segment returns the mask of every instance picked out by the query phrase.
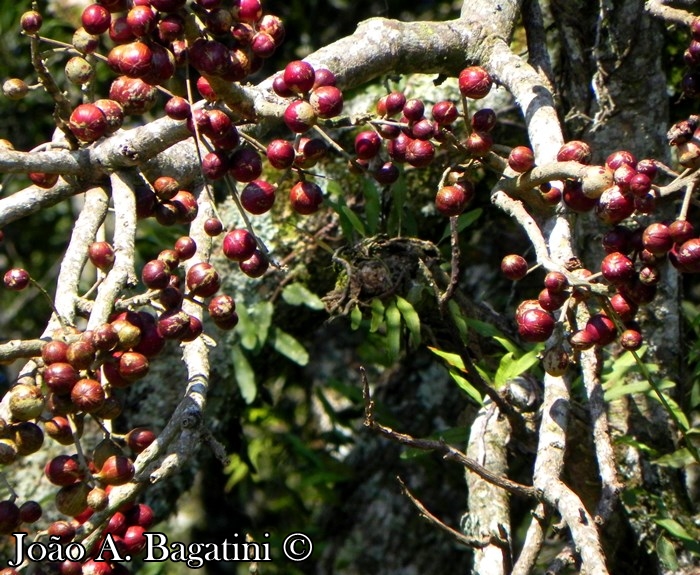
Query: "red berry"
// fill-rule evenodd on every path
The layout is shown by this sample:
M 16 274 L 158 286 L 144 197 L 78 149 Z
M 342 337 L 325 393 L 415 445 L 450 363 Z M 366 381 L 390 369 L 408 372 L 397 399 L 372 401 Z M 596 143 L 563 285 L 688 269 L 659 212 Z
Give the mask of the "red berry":
M 522 279 L 527 275 L 528 269 L 527 261 L 521 256 L 516 254 L 509 254 L 502 259 L 501 266 L 501 270 L 505 277 L 511 280 L 516 281 Z
M 227 233 L 224 238 L 222 247 L 225 256 L 234 261 L 242 261 L 251 257 L 257 247 L 257 243 L 254 236 L 246 229 L 236 229 Z
M 88 143 L 95 141 L 104 135 L 107 131 L 108 126 L 106 117 L 102 110 L 93 104 L 81 104 L 75 108 L 70 117 L 69 122 L 69 127 L 71 131 L 78 140 Z
M 252 214 L 259 215 L 265 213 L 271 209 L 275 200 L 275 187 L 271 184 L 263 180 L 254 180 L 245 186 L 240 196 L 241 203 L 246 210 Z
M 109 28 L 111 17 L 109 11 L 101 5 L 97 4 L 93 4 L 86 7 L 83 12 L 81 18 L 83 27 L 89 34 L 99 35 L 105 33 Z
M 289 197 L 293 209 L 298 213 L 304 215 L 309 215 L 316 212 L 322 203 L 323 199 L 322 191 L 318 185 L 312 182 L 304 181 L 299 181 L 291 188 Z
M 26 288 L 30 281 L 30 275 L 26 270 L 19 268 L 14 268 L 7 271 L 4 275 L 4 279 L 3 279 L 5 287 L 14 291 L 20 291 Z
M 313 67 L 308 62 L 300 61 L 293 61 L 286 65 L 283 75 L 284 81 L 288 89 L 295 93 L 299 94 L 307 92 L 313 88 L 315 77 L 315 73 Z
M 461 184 L 456 184 L 449 186 L 444 186 L 438 190 L 435 200 L 436 209 L 443 215 L 449 217 L 457 216 L 462 213 L 473 196 L 473 186 L 468 182 Z
M 486 70 L 479 66 L 473 66 L 464 69 L 460 72 L 458 80 L 460 93 L 465 97 L 475 99 L 479 99 L 483 98 L 490 92 L 493 82 L 490 76 Z

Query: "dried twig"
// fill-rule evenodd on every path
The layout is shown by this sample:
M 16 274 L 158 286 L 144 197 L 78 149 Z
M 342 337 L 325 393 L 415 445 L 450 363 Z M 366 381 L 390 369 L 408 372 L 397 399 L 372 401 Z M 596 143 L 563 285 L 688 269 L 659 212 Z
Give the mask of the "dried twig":
M 374 403 L 371 399 L 368 380 L 364 368 L 360 368 L 363 387 L 363 395 L 365 403 L 365 425 L 392 440 L 401 444 L 418 449 L 442 453 L 444 459 L 456 461 L 489 482 L 515 495 L 528 498 L 537 498 L 537 492 L 533 487 L 521 484 L 494 474 L 475 461 L 467 457 L 464 453 L 449 445 L 443 440 L 439 441 L 423 439 L 418 439 L 406 434 L 398 432 L 377 422 L 374 417 Z

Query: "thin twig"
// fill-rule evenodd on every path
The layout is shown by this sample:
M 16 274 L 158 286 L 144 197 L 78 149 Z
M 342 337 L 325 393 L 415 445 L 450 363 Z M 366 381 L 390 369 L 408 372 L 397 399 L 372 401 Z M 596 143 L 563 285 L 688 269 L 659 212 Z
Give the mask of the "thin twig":
M 475 461 L 467 457 L 464 453 L 449 445 L 443 440 L 438 441 L 423 439 L 418 439 L 406 434 L 398 432 L 377 422 L 374 417 L 374 403 L 371 399 L 366 371 L 361 366 L 360 370 L 363 386 L 363 395 L 365 403 L 365 425 L 392 440 L 401 444 L 418 449 L 442 453 L 444 459 L 456 461 L 485 480 L 515 495 L 527 498 L 537 498 L 537 493 L 534 487 L 521 484 L 494 474 Z
M 480 539 L 469 537 L 447 525 L 431 513 L 410 491 L 401 478 L 396 476 L 402 491 L 418 510 L 422 516 L 434 525 L 450 535 L 457 542 L 471 548 L 482 548 L 492 544 L 502 547 L 508 545 L 507 541 L 504 541 L 494 536 L 489 537 L 485 536 Z
M 447 288 L 444 293 L 440 296 L 439 303 L 439 307 L 442 313 L 445 314 L 445 307 L 452 297 L 458 284 L 460 271 L 459 265 L 460 261 L 459 236 L 458 219 L 457 215 L 450 218 L 451 257 L 451 271 L 450 280 Z

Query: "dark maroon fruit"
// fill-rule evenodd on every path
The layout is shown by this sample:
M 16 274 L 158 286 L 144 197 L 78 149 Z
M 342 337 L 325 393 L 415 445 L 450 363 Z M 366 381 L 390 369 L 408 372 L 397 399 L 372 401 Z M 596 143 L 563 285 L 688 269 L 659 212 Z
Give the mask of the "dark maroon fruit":
M 570 296 L 564 292 L 553 292 L 545 288 L 539 292 L 538 299 L 539 305 L 545 310 L 551 312 L 560 309 Z
M 83 11 L 81 18 L 83 28 L 90 34 L 99 35 L 105 33 L 109 28 L 111 16 L 108 10 L 104 7 L 98 4 L 93 4 L 86 7 Z
M 677 244 L 681 244 L 688 240 L 692 239 L 694 236 L 694 226 L 686 220 L 676 220 L 669 225 L 668 229 L 673 241 Z
M 608 344 L 615 340 L 617 331 L 614 323 L 610 318 L 603 314 L 594 314 L 587 322 L 585 329 L 591 336 L 596 344 L 603 346 Z
M 41 518 L 43 511 L 41 506 L 37 501 L 30 500 L 23 503 L 19 508 L 19 518 L 22 523 L 33 523 L 37 521 Z
M 248 277 L 255 278 L 261 277 L 266 272 L 269 267 L 269 259 L 257 248 L 249 258 L 239 263 L 240 268 Z M 233 321 L 233 317 L 229 322 L 229 323 Z M 237 315 L 236 317 L 236 323 L 237 321 Z M 223 327 L 220 324 L 219 327 Z
M 568 281 L 565 275 L 560 272 L 553 271 L 547 273 L 544 280 L 544 284 L 545 288 L 552 292 L 561 292 L 565 290 L 568 286 Z
M 88 256 L 92 264 L 103 272 L 109 271 L 113 266 L 115 259 L 115 255 L 111 245 L 107 242 L 92 242 L 88 249 Z
M 591 150 L 589 145 L 583 141 L 573 140 L 564 144 L 559 150 L 557 154 L 557 161 L 575 161 L 582 164 L 589 164 L 591 160 Z
M 662 223 L 655 222 L 646 227 L 642 235 L 642 241 L 644 248 L 648 250 L 653 254 L 657 256 L 664 256 L 673 246 L 674 240 L 668 227 Z
M 77 370 L 84 370 L 89 368 L 95 359 L 96 349 L 92 341 L 84 340 L 79 340 L 69 344 L 66 354 L 67 361 Z
M 63 454 L 53 458 L 45 465 L 44 472 L 48 480 L 53 484 L 59 486 L 64 486 L 73 484 L 80 480 L 83 476 L 83 472 L 76 457 Z
M 295 100 L 288 105 L 284 113 L 284 122 L 290 130 L 296 133 L 303 133 L 310 129 L 316 122 L 316 115 L 312 106 L 307 102 L 303 100 Z
M 489 108 L 484 108 L 476 111 L 472 116 L 470 122 L 474 131 L 481 132 L 489 132 L 496 126 L 497 118 L 494 110 Z
M 318 185 L 312 182 L 304 181 L 299 181 L 290 190 L 289 198 L 293 209 L 298 213 L 304 215 L 309 215 L 315 213 L 321 206 L 323 199 L 322 191 Z
M 43 19 L 40 13 L 34 10 L 31 10 L 23 13 L 20 19 L 20 24 L 24 32 L 28 34 L 34 34 L 39 31 L 43 23 Z
M 605 163 L 608 167 L 614 171 L 622 165 L 625 164 L 634 169 L 636 165 L 637 161 L 633 154 L 629 152 L 624 150 L 620 150 L 612 153 L 608 156 Z
M 460 93 L 466 98 L 479 99 L 483 98 L 490 92 L 493 82 L 488 72 L 480 66 L 472 66 L 461 70 L 458 80 Z
M 187 286 L 191 293 L 196 296 L 207 297 L 212 296 L 220 288 L 220 280 L 219 275 L 211 264 L 204 262 L 199 262 L 188 269 L 186 277 Z
M 97 381 L 93 379 L 81 379 L 75 383 L 71 391 L 71 400 L 79 410 L 87 413 L 91 413 L 103 406 L 106 397 L 105 392 L 101 384 Z
M 241 203 L 245 210 L 252 214 L 259 215 L 265 213 L 271 209 L 275 200 L 275 187 L 271 184 L 263 180 L 255 180 L 246 185 L 242 191 L 240 197 Z
M 411 140 L 406 147 L 405 159 L 411 166 L 419 168 L 428 166 L 434 158 L 435 154 L 435 147 L 431 142 L 423 140 Z M 394 140 L 391 142 L 395 142 L 398 140 Z
M 155 105 L 158 92 L 156 88 L 148 84 L 141 79 L 137 78 L 130 78 L 126 76 L 120 76 L 111 83 L 109 94 L 109 98 L 118 102 L 123 108 L 125 114 L 137 115 L 142 114 L 148 111 Z
M 501 271 L 505 277 L 513 281 L 519 280 L 525 277 L 528 271 L 528 265 L 526 260 L 521 256 L 517 254 L 509 254 L 503 258 L 500 265 Z
M 262 173 L 262 161 L 260 155 L 255 149 L 244 147 L 235 151 L 231 158 L 229 172 L 233 178 L 239 182 L 251 182 L 258 179 Z
M 70 393 L 73 387 L 78 380 L 78 372 L 68 363 L 58 362 L 48 365 L 44 370 L 43 377 L 45 383 L 50 390 L 55 393 L 61 395 L 65 395 Z
M 183 236 L 177 239 L 174 245 L 174 249 L 178 256 L 181 260 L 185 260 L 189 259 L 195 255 L 196 251 L 196 243 L 194 239 L 189 236 Z
M 32 183 L 38 187 L 46 189 L 50 189 L 57 183 L 59 176 L 58 174 L 49 174 L 41 172 L 32 172 L 27 174 Z
M 15 291 L 20 291 L 26 288 L 30 282 L 30 275 L 26 270 L 19 268 L 14 268 L 7 271 L 4 275 L 3 281 L 6 288 Z
M 534 154 L 532 150 L 525 146 L 518 146 L 512 149 L 508 157 L 508 164 L 511 169 L 517 172 L 522 173 L 529 171 L 534 167 L 535 163 Z
M 373 171 L 372 175 L 377 182 L 383 185 L 390 185 L 397 181 L 400 175 L 400 172 L 396 165 L 391 162 L 386 162 Z
M 164 108 L 167 116 L 175 120 L 187 120 L 191 115 L 191 111 L 189 102 L 186 99 L 179 96 L 172 96 L 166 103 Z
M 618 284 L 625 283 L 632 279 L 635 273 L 634 263 L 626 256 L 619 252 L 613 252 L 606 255 L 601 264 L 601 270 L 603 277 L 614 284 Z
M 97 476 L 101 482 L 107 485 L 124 485 L 133 479 L 135 471 L 132 461 L 127 456 L 113 455 L 106 459 Z
M 17 505 L 12 501 L 8 500 L 0 501 L 0 534 L 8 534 L 14 531 L 17 527 L 20 521 L 20 511 Z
M 57 537 L 60 543 L 67 543 L 73 540 L 76 533 L 76 529 L 74 525 L 67 521 L 59 520 L 50 524 L 47 529 L 49 536 Z
M 369 160 L 376 156 L 381 146 L 381 137 L 375 132 L 371 130 L 360 132 L 355 138 L 354 147 L 357 158 Z
M 438 191 L 435 198 L 435 205 L 437 210 L 443 215 L 449 217 L 457 216 L 462 213 L 473 196 L 473 187 L 468 181 L 463 184 L 456 184 L 449 186 L 443 186 Z
M 643 338 L 640 332 L 636 330 L 632 329 L 627 329 L 620 334 L 619 342 L 622 347 L 627 350 L 637 350 L 641 347 L 643 342 Z
M 454 122 L 459 115 L 459 111 L 454 102 L 445 100 L 434 103 L 431 113 L 433 118 L 436 123 L 440 125 L 448 125 Z
M 489 133 L 477 132 L 475 131 L 470 134 L 464 142 L 464 146 L 469 154 L 478 158 L 482 157 L 488 154 L 492 147 L 493 143 L 493 139 Z
M 555 324 L 553 317 L 547 312 L 542 309 L 533 309 L 526 310 L 517 320 L 518 332 L 523 340 L 529 342 L 542 342 L 547 340 L 553 332 Z
M 98 139 L 104 135 L 107 131 L 107 121 L 105 115 L 102 110 L 93 104 L 81 104 L 74 109 L 69 120 L 69 127 L 74 136 L 82 142 L 89 143 Z
M 608 225 L 614 225 L 621 222 L 631 215 L 635 211 L 634 197 L 632 194 L 626 193 L 618 186 L 614 186 L 603 192 L 599 199 L 596 208 L 596 214 L 601 221 Z
M 323 85 L 313 89 L 309 98 L 309 102 L 317 116 L 320 118 L 332 118 L 340 114 L 343 108 L 343 96 L 341 91 L 333 85 Z
M 283 78 L 288 89 L 295 93 L 299 94 L 307 92 L 311 90 L 314 84 L 315 74 L 313 67 L 308 62 L 300 61 L 293 61 L 286 65 L 283 74 Z
M 206 153 L 202 159 L 201 167 L 202 167 L 203 176 L 210 180 L 217 180 L 223 178 L 228 173 L 230 166 L 230 161 L 227 153 L 223 151 L 215 151 Z
M 617 313 L 621 321 L 625 323 L 633 320 L 637 312 L 638 308 L 637 304 L 620 293 L 615 293 L 610 299 L 611 308 Z
M 63 362 L 63 363 L 67 362 L 66 354 L 68 346 L 68 344 L 61 340 L 52 340 L 43 345 L 41 355 L 44 362 L 47 366 L 53 363 Z
M 287 169 L 293 165 L 295 154 L 293 145 L 289 141 L 278 139 L 272 141 L 268 146 L 266 151 L 269 162 L 274 168 L 281 169 Z
M 128 432 L 126 436 L 126 442 L 128 446 L 134 453 L 138 454 L 145 450 L 156 438 L 156 434 L 150 429 L 143 427 L 137 427 Z

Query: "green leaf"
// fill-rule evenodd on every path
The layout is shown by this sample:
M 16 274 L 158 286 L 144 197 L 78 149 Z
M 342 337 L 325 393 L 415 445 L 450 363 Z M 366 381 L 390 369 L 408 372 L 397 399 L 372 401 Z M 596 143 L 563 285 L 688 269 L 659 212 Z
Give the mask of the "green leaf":
M 439 357 L 445 360 L 448 365 L 462 371 L 466 373 L 466 369 L 462 359 L 458 354 L 451 353 L 443 351 L 431 346 L 427 346 L 429 350 Z
M 487 337 L 494 337 L 498 336 L 503 337 L 503 334 L 494 326 L 486 322 L 485 322 L 471 318 L 466 318 L 465 321 L 468 327 L 473 329 L 480 335 Z
M 421 328 L 419 316 L 411 304 L 405 299 L 398 295 L 396 297 L 396 306 L 401 314 L 409 332 L 409 340 L 411 347 L 415 348 L 420 344 L 421 338 Z
M 375 235 L 377 232 L 379 224 L 380 208 L 380 196 L 375 182 L 370 178 L 365 178 L 362 180 L 363 184 L 363 192 L 365 200 L 364 211 L 367 224 L 367 228 L 370 235 Z
M 663 536 L 660 536 L 656 543 L 656 548 L 659 558 L 665 569 L 673 571 L 678 570 L 679 566 L 676 553 L 673 545 L 670 540 Z
M 514 355 L 519 355 L 521 350 L 512 342 L 508 339 L 504 337 L 500 336 L 493 336 L 493 339 L 497 342 L 509 352 Z
M 457 222 L 457 226 L 458 232 L 462 232 L 465 229 L 470 226 L 483 214 L 483 208 L 477 208 L 475 209 L 464 213 L 459 216 Z M 448 224 L 441 238 L 438 243 L 439 243 L 450 237 L 451 234 L 450 225 Z
M 383 302 L 378 298 L 373 298 L 371 302 L 371 311 L 370 332 L 375 333 L 383 323 L 384 319 L 385 310 Z
M 399 356 L 401 336 L 401 315 L 396 305 L 396 301 L 391 301 L 386 307 L 385 314 L 387 329 L 387 350 L 390 361 L 394 361 Z
M 362 312 L 357 304 L 352 309 L 350 314 L 351 322 L 351 329 L 356 330 L 358 329 L 361 323 L 362 319 Z
M 242 396 L 246 404 L 250 404 L 255 400 L 257 393 L 257 387 L 255 379 L 255 374 L 249 362 L 240 346 L 236 345 L 232 347 L 232 358 L 235 377 L 238 386 Z
M 451 316 L 456 326 L 463 341 L 466 341 L 467 337 L 467 322 L 463 316 L 457 304 L 453 299 L 448 302 L 448 309 Z
M 497 388 L 501 387 L 511 380 L 525 372 L 538 362 L 539 347 L 530 351 L 518 358 L 514 358 L 512 353 L 509 352 L 502 357 L 497 371 L 494 377 L 494 383 Z
M 389 215 L 388 228 L 389 235 L 402 236 L 402 228 L 404 224 L 404 208 L 406 201 L 408 190 L 404 177 L 402 175 L 391 187 L 391 210 Z
M 627 384 L 619 384 L 613 387 L 607 386 L 609 387 L 604 394 L 604 399 L 607 401 L 612 401 L 626 395 L 636 393 L 650 393 L 652 388 L 648 381 L 637 381 Z M 661 390 L 672 388 L 676 385 L 668 380 L 666 380 L 659 383 L 658 386 Z M 655 397 L 656 393 L 651 393 L 650 396 Z M 605 390 L 605 385 L 602 386 Z
M 271 333 L 270 342 L 273 348 L 281 354 L 301 366 L 307 365 L 309 360 L 309 354 L 302 344 L 291 335 L 274 326 Z
M 283 300 L 290 305 L 298 306 L 303 305 L 315 310 L 320 310 L 324 309 L 324 305 L 321 299 L 315 294 L 309 290 L 306 286 L 299 282 L 295 282 L 288 285 L 284 288 L 281 295 Z
M 475 401 L 479 406 L 483 405 L 483 398 L 479 391 L 461 375 L 454 369 L 450 369 L 449 373 L 452 378 L 462 390 L 466 392 L 469 397 Z
M 248 475 L 249 469 L 246 463 L 241 458 L 239 454 L 235 453 L 229 455 L 229 462 L 225 469 L 225 472 L 228 476 L 225 488 L 225 492 L 230 492 L 233 487 Z
M 273 306 L 271 302 L 261 301 L 247 308 L 243 305 L 238 307 L 237 311 L 239 318 L 239 322 L 237 326 L 237 331 L 240 338 L 240 342 L 243 347 L 251 351 L 256 351 L 260 349 L 267 339 L 269 328 L 271 324 L 273 310 Z
M 669 518 L 655 518 L 654 522 L 668 532 L 673 536 L 681 541 L 687 550 L 694 554 L 700 554 L 700 543 L 676 520 Z
M 353 237 L 353 227 L 352 223 L 342 209 L 345 205 L 343 201 L 334 202 L 327 198 L 326 197 L 325 201 L 338 215 L 341 228 L 343 236 L 348 239 Z M 329 186 L 330 189 L 330 183 Z
M 688 466 L 696 461 L 693 456 L 687 448 L 681 448 L 669 454 L 664 455 L 651 462 L 662 467 L 681 468 Z
M 340 206 L 340 213 L 346 217 L 353 227 L 362 237 L 366 237 L 366 232 L 365 227 L 361 221 L 355 213 L 347 206 Z

